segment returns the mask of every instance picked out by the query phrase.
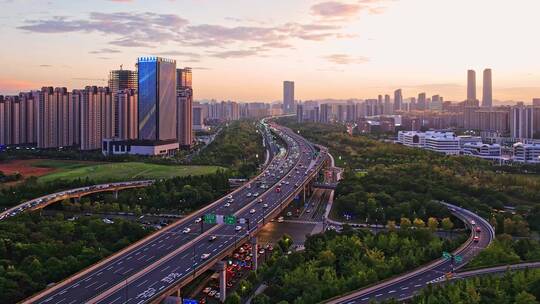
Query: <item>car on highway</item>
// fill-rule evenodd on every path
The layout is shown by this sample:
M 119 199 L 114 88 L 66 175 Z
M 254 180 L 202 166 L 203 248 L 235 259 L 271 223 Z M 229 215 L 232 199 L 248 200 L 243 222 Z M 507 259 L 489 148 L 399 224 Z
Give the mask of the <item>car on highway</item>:
M 476 226 L 476 223 L 473 219 L 472 221 L 471 219 L 470 224 L 474 226 L 475 224 Z
M 263 202 L 263 199 L 261 198 L 256 202 L 261 203 Z
M 257 211 L 255 209 L 251 209 L 250 212 L 250 214 L 253 214 Z
M 195 223 L 199 223 L 202 222 L 202 218 L 198 217 L 195 221 Z
M 184 228 L 182 232 L 185 234 L 189 233 L 191 230 L 191 229 L 187 227 L 185 228 Z
M 311 211 L 312 210 L 308 209 L 307 208 L 306 213 L 310 213 Z
M 475 242 L 479 242 L 479 236 L 474 236 L 473 241 Z
M 213 235 L 209 237 L 209 241 L 211 242 L 217 239 L 217 236 Z
M 264 203 L 266 204 L 263 204 L 263 208 L 268 208 L 268 204 Z
M 227 197 L 228 199 L 232 199 L 233 197 L 230 193 Z
M 284 222 L 284 218 L 282 216 L 278 218 L 278 223 L 283 223 Z
M 258 197 L 259 193 L 255 192 L 253 195 L 254 197 Z
M 479 232 L 480 234 L 481 230 L 480 226 L 477 226 L 475 230 L 478 234 Z
M 249 191 L 246 196 L 249 197 L 253 196 L 252 195 L 251 191 L 250 193 Z
M 235 229 L 235 231 L 239 231 L 243 228 L 240 226 L 236 226 Z
M 201 255 L 201 259 L 203 260 L 207 259 L 210 255 L 209 253 L 205 253 Z
M 232 205 L 229 203 L 227 203 L 223 206 L 225 207 L 229 207 Z

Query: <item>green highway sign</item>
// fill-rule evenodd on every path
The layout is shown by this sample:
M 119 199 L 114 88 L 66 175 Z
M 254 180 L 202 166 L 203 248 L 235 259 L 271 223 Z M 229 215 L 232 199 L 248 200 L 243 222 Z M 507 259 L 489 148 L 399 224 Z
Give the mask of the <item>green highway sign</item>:
M 443 252 L 442 256 L 447 259 L 451 258 L 452 255 L 451 254 L 447 252 Z
M 227 224 L 231 225 L 235 225 L 237 222 L 236 216 L 232 215 L 225 215 L 224 218 L 224 223 Z
M 216 219 L 216 214 L 205 214 L 203 218 L 204 219 L 204 223 L 209 224 L 216 224 L 217 220 Z
M 463 260 L 462 256 L 457 255 L 453 257 L 455 258 L 454 259 L 456 263 L 461 263 Z

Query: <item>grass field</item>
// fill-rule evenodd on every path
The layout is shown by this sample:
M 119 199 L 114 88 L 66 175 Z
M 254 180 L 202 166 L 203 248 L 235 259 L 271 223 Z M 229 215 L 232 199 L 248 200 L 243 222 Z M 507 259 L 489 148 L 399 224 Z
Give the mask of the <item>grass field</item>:
M 38 182 L 46 182 L 59 179 L 70 180 L 81 178 L 88 178 L 92 180 L 103 182 L 110 181 L 117 181 L 137 179 L 150 179 L 169 178 L 178 176 L 197 175 L 202 175 L 216 172 L 221 167 L 215 166 L 182 166 L 164 165 L 136 162 L 91 164 L 77 163 L 70 164 L 60 161 L 47 161 L 38 165 L 43 166 L 50 166 L 56 168 L 56 172 L 42 176 L 38 178 Z

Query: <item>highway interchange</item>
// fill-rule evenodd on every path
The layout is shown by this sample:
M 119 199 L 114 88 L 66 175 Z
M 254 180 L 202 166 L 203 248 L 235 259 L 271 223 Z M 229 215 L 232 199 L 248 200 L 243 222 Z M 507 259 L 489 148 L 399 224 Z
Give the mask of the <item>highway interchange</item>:
M 169 226 L 56 285 L 26 300 L 25 303 L 55 303 L 70 304 L 87 302 L 92 303 L 148 303 L 181 281 L 189 279 L 195 269 L 211 263 L 224 252 L 235 246 L 239 239 L 255 232 L 268 220 L 267 216 L 282 208 L 304 182 L 316 174 L 315 167 L 320 167 L 325 159 L 326 152 L 317 153 L 316 149 L 303 138 L 282 127 L 276 127 L 276 131 L 286 143 L 288 148 L 286 153 L 275 157 L 264 172 L 254 180 L 199 211 Z M 222 224 L 214 225 L 203 224 L 198 220 L 206 213 L 225 214 L 234 214 L 239 218 L 249 218 L 249 224 L 227 225 Z M 216 236 L 216 240 L 210 241 L 210 236 Z M 205 233 L 199 233 L 202 226 Z M 269 187 L 260 188 L 263 184 Z
M 288 129 L 275 125 L 271 127 L 288 148 L 280 150 L 267 128 L 262 131 L 270 161 L 262 173 L 235 191 L 200 210 L 67 279 L 24 301 L 23 303 L 60 303 L 64 304 L 85 303 L 147 303 L 154 302 L 190 280 L 202 269 L 207 269 L 238 245 L 252 236 L 268 221 L 281 211 L 306 183 L 316 175 L 328 155 L 326 149 L 318 149 L 300 136 Z M 404 300 L 410 298 L 427 285 L 446 281 L 445 275 L 458 269 L 491 243 L 494 238 L 494 230 L 483 218 L 469 211 L 446 203 L 453 214 L 470 228 L 470 238 L 453 253 L 464 258 L 458 265 L 447 259 L 439 259 L 412 271 L 345 295 L 331 299 L 327 303 L 368 303 L 392 299 Z M 201 218 L 208 213 L 230 215 L 249 220 L 235 225 L 202 223 Z M 299 217 L 308 220 L 315 216 L 304 212 Z M 313 199 L 317 206 L 320 195 L 315 195 Z

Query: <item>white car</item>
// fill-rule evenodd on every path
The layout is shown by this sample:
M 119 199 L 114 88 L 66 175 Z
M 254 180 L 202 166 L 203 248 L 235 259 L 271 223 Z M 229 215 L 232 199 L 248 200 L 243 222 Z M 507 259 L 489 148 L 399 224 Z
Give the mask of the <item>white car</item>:
M 255 209 L 251 209 L 250 212 L 250 214 L 253 214 L 257 211 Z
M 263 204 L 263 208 L 268 208 L 268 204 Z
M 201 255 L 201 259 L 203 260 L 207 259 L 210 255 L 209 253 L 205 253 Z
M 254 193 L 253 195 L 254 197 L 258 197 L 259 194 L 258 193 Z
M 239 231 L 243 228 L 240 226 L 236 226 L 235 229 L 235 231 Z
M 250 197 L 253 195 L 250 193 L 251 192 L 247 193 L 247 195 L 245 196 Z
M 201 219 L 200 217 L 196 219 L 195 222 L 196 223 L 200 223 L 202 221 L 202 217 Z
M 185 234 L 189 233 L 191 230 L 190 228 L 184 228 L 182 232 Z
M 232 205 L 229 203 L 227 203 L 223 206 L 225 207 L 229 207 Z
M 262 203 L 263 201 L 261 197 L 258 201 L 258 203 Z
M 232 199 L 233 197 L 230 193 L 227 197 L 228 199 Z

